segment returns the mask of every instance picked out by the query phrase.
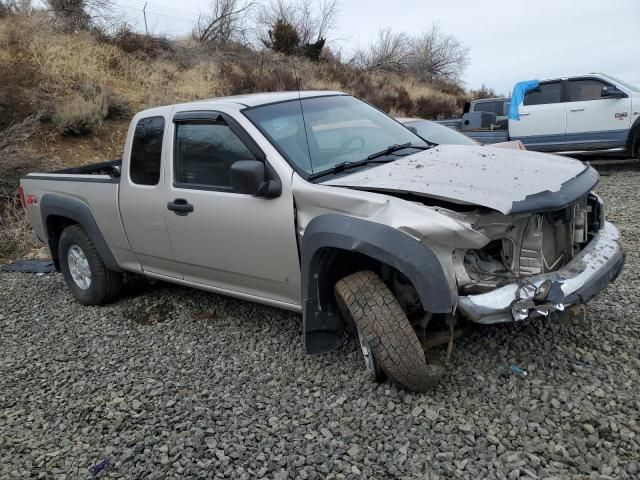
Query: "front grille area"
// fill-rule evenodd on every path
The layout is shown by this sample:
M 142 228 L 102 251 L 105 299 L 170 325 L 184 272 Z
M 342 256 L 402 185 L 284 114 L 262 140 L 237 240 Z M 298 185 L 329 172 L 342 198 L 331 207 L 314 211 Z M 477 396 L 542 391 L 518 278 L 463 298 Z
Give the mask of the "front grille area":
M 587 217 L 588 209 L 586 196 L 577 203 L 560 211 L 539 213 L 529 219 L 523 234 L 518 264 L 513 266 L 514 270 L 526 275 L 530 275 L 558 270 L 573 258 L 587 240 Z
M 594 232 L 599 229 L 604 220 L 604 214 L 601 203 L 595 195 L 589 194 L 563 210 L 536 213 L 508 222 L 500 222 L 493 216 L 486 224 L 495 229 L 490 243 L 481 249 L 460 251 L 454 253 L 454 264 L 458 265 L 456 277 L 459 285 L 468 290 L 481 290 L 494 287 L 498 284 L 521 275 L 525 276 L 556 271 L 568 263 L 586 244 Z M 500 232 L 496 225 L 503 225 L 504 230 Z

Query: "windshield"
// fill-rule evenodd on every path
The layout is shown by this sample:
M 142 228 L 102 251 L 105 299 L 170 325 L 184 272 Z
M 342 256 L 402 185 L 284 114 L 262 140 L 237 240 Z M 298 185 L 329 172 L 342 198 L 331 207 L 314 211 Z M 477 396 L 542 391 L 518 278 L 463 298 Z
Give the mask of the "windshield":
M 603 76 L 620 84 L 624 87 L 634 92 L 636 92 L 640 93 L 640 87 L 618 79 L 609 75 L 603 75 Z
M 428 146 L 423 140 L 411 131 L 370 105 L 351 96 L 337 95 L 338 96 L 315 97 L 272 104 L 247 109 L 243 112 L 262 132 L 287 160 L 300 171 L 311 174 L 327 170 L 340 163 L 360 161 L 393 145 L 409 143 L 413 145 Z
M 406 122 L 405 125 L 409 127 L 415 128 L 418 134 L 427 141 L 439 144 L 468 145 L 478 145 L 478 142 L 450 128 L 431 121 L 423 120 Z

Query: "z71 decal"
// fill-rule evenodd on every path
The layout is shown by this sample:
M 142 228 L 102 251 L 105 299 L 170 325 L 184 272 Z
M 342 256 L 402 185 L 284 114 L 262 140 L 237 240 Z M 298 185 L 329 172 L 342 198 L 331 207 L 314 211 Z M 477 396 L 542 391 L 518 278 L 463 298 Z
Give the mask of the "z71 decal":
M 623 120 L 623 119 L 627 118 L 628 114 L 627 112 L 622 112 L 620 113 L 615 113 L 615 118 L 619 120 Z

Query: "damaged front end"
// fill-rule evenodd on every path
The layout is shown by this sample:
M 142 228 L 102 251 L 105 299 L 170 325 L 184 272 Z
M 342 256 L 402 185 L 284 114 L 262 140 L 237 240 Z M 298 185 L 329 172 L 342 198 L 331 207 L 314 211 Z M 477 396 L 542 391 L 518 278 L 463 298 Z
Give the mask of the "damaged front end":
M 562 210 L 516 215 L 505 215 L 498 213 L 472 214 L 470 219 L 474 228 L 492 240 L 480 250 L 455 250 L 453 260 L 459 292 L 458 312 L 475 323 L 489 324 L 522 320 L 539 316 L 547 316 L 564 311 L 566 307 L 584 304 L 618 276 L 624 263 L 624 254 L 619 242 L 619 233 L 613 225 L 605 221 L 604 208 L 600 199 L 595 194 L 588 194 Z

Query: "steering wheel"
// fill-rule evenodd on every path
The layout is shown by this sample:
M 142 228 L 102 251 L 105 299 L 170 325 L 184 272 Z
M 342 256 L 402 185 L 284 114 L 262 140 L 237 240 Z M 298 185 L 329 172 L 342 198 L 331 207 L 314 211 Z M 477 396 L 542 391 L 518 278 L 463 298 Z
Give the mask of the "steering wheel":
M 349 137 L 340 145 L 339 150 L 347 150 L 347 146 L 348 147 L 353 143 L 357 141 L 361 142 L 358 148 L 353 148 L 348 150 L 354 151 L 361 150 L 365 145 L 365 141 L 363 137 L 359 135 L 354 135 Z

